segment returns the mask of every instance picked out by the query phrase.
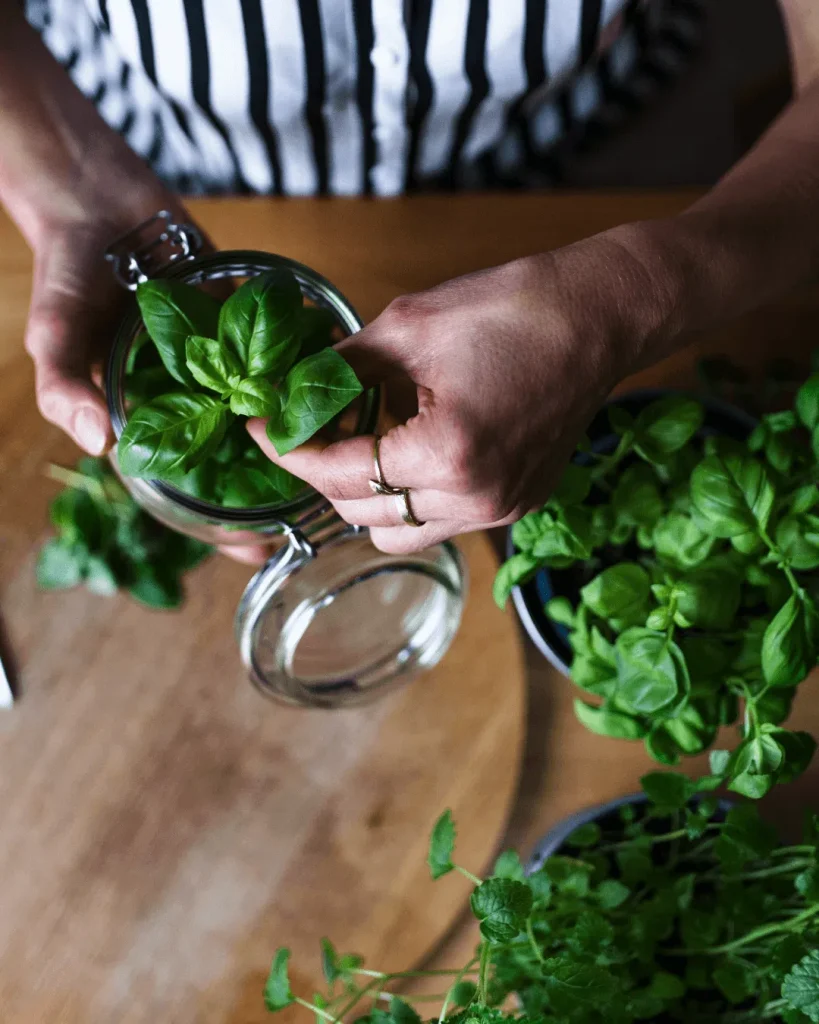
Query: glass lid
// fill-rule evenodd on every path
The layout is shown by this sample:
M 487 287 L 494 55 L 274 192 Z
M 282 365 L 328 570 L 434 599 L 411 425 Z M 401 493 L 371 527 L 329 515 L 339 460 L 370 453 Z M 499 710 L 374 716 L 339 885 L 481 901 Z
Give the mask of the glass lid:
M 325 708 L 356 705 L 371 700 L 420 671 L 436 664 L 447 650 L 459 626 L 464 602 L 466 581 L 462 558 L 454 545 L 446 542 L 414 555 L 388 555 L 375 549 L 365 529 L 348 525 L 333 517 L 319 540 L 291 530 L 287 542 L 247 585 L 234 622 L 242 659 L 255 685 L 265 694 L 286 703 Z

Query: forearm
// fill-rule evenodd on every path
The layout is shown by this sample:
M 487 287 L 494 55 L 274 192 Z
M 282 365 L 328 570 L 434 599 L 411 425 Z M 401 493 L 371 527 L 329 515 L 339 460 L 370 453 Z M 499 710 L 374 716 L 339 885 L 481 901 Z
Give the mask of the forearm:
M 41 235 L 55 219 L 80 222 L 88 216 L 90 196 L 102 216 L 111 216 L 116 220 L 138 219 L 155 201 L 162 187 L 147 166 L 101 118 L 92 104 L 82 95 L 14 5 L 3 4 L 0 19 L 0 198 L 30 244 L 36 248 Z
M 626 225 L 600 236 L 619 246 L 637 267 L 632 273 L 643 280 L 645 288 L 635 299 L 637 365 L 659 358 L 676 348 L 690 332 L 709 328 L 740 315 L 814 276 L 819 268 L 819 85 L 815 81 L 784 113 L 750 153 L 707 194 L 679 216 L 666 220 Z

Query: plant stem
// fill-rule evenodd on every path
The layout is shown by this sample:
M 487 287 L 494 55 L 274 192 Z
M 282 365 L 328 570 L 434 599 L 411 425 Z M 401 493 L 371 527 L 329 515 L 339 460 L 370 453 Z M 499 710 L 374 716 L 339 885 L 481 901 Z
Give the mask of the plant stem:
M 295 997 L 295 1002 L 300 1005 L 325 1019 L 326 1020 L 335 1024 L 339 1019 L 326 1011 L 316 1006 L 312 1003 L 300 997 Z
M 464 976 L 475 964 L 474 958 L 459 972 L 446 994 L 438 1019 L 439 1024 L 444 1021 L 449 1005 L 456 986 L 460 983 Z
M 482 879 L 473 874 L 466 869 L 458 865 L 455 865 L 456 870 L 470 881 L 476 886 L 480 886 L 482 883 Z
M 402 978 L 416 978 L 438 976 L 449 976 L 469 973 L 476 962 L 474 958 L 466 968 L 454 969 L 441 969 L 409 971 L 386 973 L 360 968 L 355 969 L 352 973 L 386 981 Z
M 489 942 L 485 940 L 481 945 L 480 956 L 479 973 L 477 987 L 477 1000 L 485 1003 L 488 978 L 488 971 L 490 960 L 490 949 Z
M 798 925 L 819 914 L 819 904 L 808 908 L 799 914 L 785 921 L 768 924 L 755 929 L 736 939 L 722 945 L 701 950 L 693 950 L 682 948 L 668 950 L 669 954 L 683 956 L 702 955 L 713 956 L 732 952 L 760 938 L 773 934 L 792 931 Z
M 532 949 L 536 957 L 542 964 L 545 960 L 537 944 L 536 938 L 534 934 L 533 926 L 531 917 L 528 917 L 526 925 L 526 930 L 530 943 Z

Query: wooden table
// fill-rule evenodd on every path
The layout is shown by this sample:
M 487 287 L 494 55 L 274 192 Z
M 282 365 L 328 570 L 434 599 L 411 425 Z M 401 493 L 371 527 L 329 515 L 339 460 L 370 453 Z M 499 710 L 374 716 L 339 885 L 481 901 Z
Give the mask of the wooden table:
M 427 287 L 452 276 L 565 243 L 628 220 L 674 214 L 692 200 L 693 192 L 560 196 L 494 196 L 434 197 L 376 202 L 364 200 L 276 201 L 255 200 L 203 201 L 191 205 L 221 247 L 268 248 L 306 262 L 328 276 L 352 299 L 366 320 L 372 318 L 394 295 Z M 525 854 L 548 827 L 571 810 L 636 789 L 640 775 L 652 767 L 641 745 L 604 739 L 587 733 L 573 718 L 573 688 L 528 647 L 529 708 L 521 784 L 507 839 Z M 816 335 L 819 307 L 815 294 L 803 293 L 748 317 L 713 336 L 702 338 L 685 353 L 627 383 L 694 386 L 694 364 L 702 352 L 726 352 L 747 366 L 760 367 L 767 355 L 795 354 L 805 360 Z M 28 271 L 13 233 L 4 225 L 0 231 L 0 283 L 16 300 L 4 305 L 5 337 L 21 332 L 24 319 L 22 296 L 28 287 Z M 819 762 L 803 779 L 775 801 L 774 817 L 795 820 L 800 803 L 815 796 L 819 779 Z M 819 733 L 819 713 L 813 685 L 803 686 L 793 723 Z M 433 961 L 460 963 L 463 950 L 475 940 L 468 925 L 454 932 Z M 14 352 L 0 347 L 0 363 L 12 360 Z M 458 880 L 444 879 L 438 887 L 458 886 Z M 504 688 L 499 680 L 497 698 L 504 701 Z M 703 763 L 691 763 L 687 766 L 698 771 Z

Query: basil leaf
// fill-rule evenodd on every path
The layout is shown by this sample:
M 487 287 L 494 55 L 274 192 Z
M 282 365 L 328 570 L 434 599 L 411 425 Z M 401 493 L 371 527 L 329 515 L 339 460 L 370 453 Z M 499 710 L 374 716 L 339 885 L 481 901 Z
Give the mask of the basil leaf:
M 327 349 L 301 361 L 288 373 L 283 389 L 284 397 L 281 412 L 268 419 L 267 434 L 279 455 L 287 454 L 312 436 L 362 393 L 363 389 L 354 372 L 342 357 L 333 349 Z
M 224 493 L 222 503 L 227 507 L 246 508 L 260 506 L 292 500 L 306 488 L 304 482 L 268 459 L 260 449 L 253 448 L 248 450 L 238 462 L 225 470 L 226 477 L 223 481 Z
M 82 549 L 78 549 L 63 540 L 55 538 L 47 542 L 39 552 L 36 568 L 36 579 L 38 587 L 42 589 L 65 589 L 75 587 L 82 582 L 87 555 Z
M 179 579 L 163 571 L 160 566 L 145 564 L 136 567 L 135 575 L 128 588 L 130 595 L 146 606 L 157 609 L 169 609 L 178 607 L 182 603 L 183 595 Z
M 541 566 L 541 561 L 528 554 L 521 552 L 514 555 L 499 567 L 493 585 L 493 597 L 496 604 L 499 608 L 504 609 L 511 593 L 515 587 L 531 578 Z
M 153 479 L 177 480 L 199 464 L 217 448 L 223 437 L 227 424 L 227 409 L 218 399 L 203 395 L 187 393 L 173 393 L 159 398 L 149 404 L 142 406 L 132 414 L 119 441 L 117 455 L 121 470 L 125 475 Z
M 795 400 L 795 408 L 798 416 L 803 425 L 812 431 L 819 425 L 819 373 L 811 377 L 799 388 Z
M 242 379 L 235 385 L 230 397 L 230 408 L 235 414 L 250 417 L 264 417 L 281 416 L 282 397 L 280 392 L 264 377 Z
M 738 610 L 741 596 L 739 577 L 727 568 L 715 566 L 704 566 L 690 572 L 676 583 L 674 590 L 677 601 L 677 610 L 691 625 L 714 630 L 726 630 L 730 628 Z
M 224 395 L 240 383 L 242 376 L 242 368 L 237 358 L 229 349 L 216 339 L 192 334 L 186 341 L 185 350 L 187 366 L 195 380 L 205 387 Z
M 701 426 L 704 414 L 701 404 L 695 400 L 680 396 L 672 395 L 649 404 L 638 416 L 634 425 L 635 436 L 634 447 L 636 452 L 648 462 L 657 463 L 663 462 L 667 456 L 683 448 L 694 435 Z
M 691 478 L 691 490 L 694 506 L 716 536 L 726 538 L 765 528 L 770 518 L 775 498 L 774 489 L 762 465 L 750 457 L 730 454 L 707 456 L 695 469 Z
M 176 388 L 176 384 L 163 365 L 136 370 L 125 378 L 124 394 L 126 405 L 130 411 Z
M 708 556 L 714 544 L 714 537 L 704 530 L 688 515 L 679 511 L 673 511 L 656 522 L 652 539 L 658 557 L 682 569 L 690 568 L 703 562 Z
M 653 472 L 648 466 L 640 464 L 628 468 L 624 470 L 616 486 L 612 499 L 612 506 L 616 516 L 620 519 L 632 524 L 653 528 L 665 510 L 663 501 Z
M 293 1003 L 295 998 L 291 990 L 288 972 L 288 962 L 291 954 L 288 948 L 279 948 L 275 954 L 264 990 L 264 1000 L 266 1008 L 273 1013 L 285 1008 Z
M 298 313 L 298 335 L 301 340 L 300 354 L 303 359 L 335 344 L 333 333 L 336 326 L 335 316 L 327 309 L 320 307 L 304 307 Z
M 220 306 L 218 301 L 200 289 L 182 282 L 160 279 L 144 282 L 138 285 L 136 295 L 142 317 L 148 332 L 156 347 L 167 370 L 178 381 L 192 388 L 195 382 L 186 362 L 185 345 L 189 335 L 215 336 L 218 325 Z
M 793 594 L 785 603 L 765 630 L 762 646 L 762 668 L 765 681 L 771 686 L 793 686 L 802 681 L 816 664 L 819 653 L 819 614 L 809 597 L 801 599 Z
M 574 708 L 576 716 L 581 723 L 593 733 L 614 738 L 627 739 L 639 739 L 644 737 L 649 729 L 638 719 L 616 711 L 611 710 L 604 706 L 598 707 L 588 704 L 581 700 L 575 699 Z
M 456 831 L 451 812 L 448 808 L 437 820 L 430 835 L 427 860 L 432 879 L 436 880 L 455 869 L 452 860 L 456 837 Z
M 276 379 L 281 379 L 293 363 L 299 352 L 300 312 L 302 308 L 302 294 L 297 280 L 289 270 L 277 269 L 250 279 L 238 289 L 223 305 L 219 319 L 218 336 L 222 343 L 232 348 L 239 359 L 246 376 L 269 375 Z
M 815 517 L 790 515 L 783 517 L 777 525 L 776 534 L 777 546 L 786 557 L 791 567 L 798 571 L 812 570 L 819 567 L 819 531 L 811 520 Z
M 581 599 L 596 614 L 609 621 L 616 630 L 639 624 L 644 624 L 650 609 L 650 580 L 645 570 L 635 563 L 625 562 L 606 569 L 581 589 Z
M 652 714 L 672 703 L 688 688 L 684 659 L 678 647 L 665 636 L 644 628 L 635 627 L 624 632 L 618 637 L 616 646 L 618 684 L 617 699 L 626 709 L 639 714 Z

